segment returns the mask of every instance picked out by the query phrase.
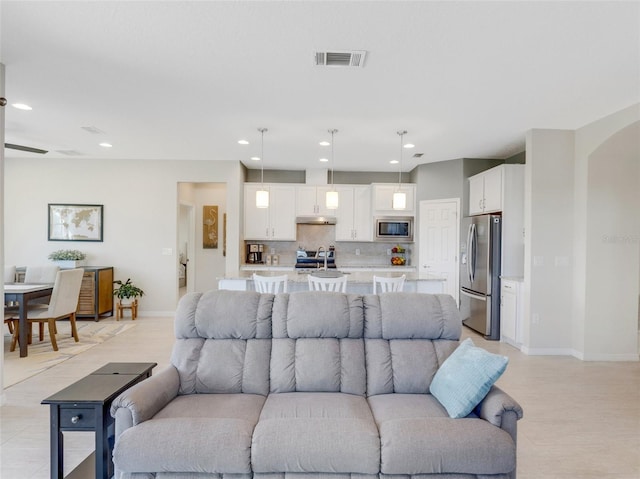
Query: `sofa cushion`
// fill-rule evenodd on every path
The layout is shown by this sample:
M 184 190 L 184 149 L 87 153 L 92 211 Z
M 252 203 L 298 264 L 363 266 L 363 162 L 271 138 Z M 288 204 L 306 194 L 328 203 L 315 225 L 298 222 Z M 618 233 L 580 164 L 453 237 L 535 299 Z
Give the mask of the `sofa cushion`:
M 459 418 L 467 416 L 484 398 L 491 387 L 504 371 L 508 363 L 508 357 L 490 353 L 484 349 L 476 347 L 471 339 L 467 338 L 447 359 L 438 370 L 430 386 L 430 391 L 444 406 L 452 418 Z
M 364 395 L 366 386 L 363 332 L 364 315 L 361 296 L 338 293 L 302 292 L 290 294 L 278 294 L 274 300 L 273 311 L 273 335 L 270 365 L 270 392 L 275 393 L 298 392 L 339 392 Z
M 366 295 L 363 299 L 365 310 L 365 344 L 367 395 L 398 393 L 427 394 L 432 380 L 439 367 L 458 345 L 461 329 L 460 317 L 453 298 L 449 295 L 424 295 L 412 293 L 387 293 L 380 295 Z
M 376 474 L 379 470 L 380 446 L 378 432 L 369 407 L 364 397 L 340 393 L 296 393 L 269 394 L 254 432 L 252 446 L 252 465 L 255 473 L 343 473 Z
M 251 446 L 252 434 L 265 400 L 265 396 L 248 394 L 194 394 L 178 397 L 151 419 L 124 431 L 117 440 L 114 451 L 114 463 L 118 470 L 126 472 L 178 471 L 200 473 L 230 473 L 239 474 L 251 472 Z
M 365 295 L 362 300 L 365 308 L 365 338 L 400 339 L 438 339 L 459 340 L 461 332 L 461 320 L 457 306 L 452 296 L 444 294 L 388 293 L 378 295 Z
M 475 418 L 453 419 L 449 417 L 446 411 L 432 395 L 398 394 L 376 395 L 367 399 L 369 403 L 380 433 L 381 449 L 381 473 L 386 474 L 407 474 L 411 475 L 424 474 L 507 474 L 516 467 L 516 447 L 509 434 L 481 419 Z
M 272 318 L 273 330 L 273 338 L 362 338 L 364 323 L 362 296 L 339 293 L 323 293 L 307 291 L 288 294 L 279 294 L 274 298 Z
M 176 340 L 170 361 L 178 369 L 180 380 L 179 394 L 208 393 L 245 393 L 266 395 L 269 391 L 269 362 L 271 347 L 271 314 L 274 295 L 243 291 L 211 291 L 204 293 L 189 293 L 179 301 L 175 323 Z

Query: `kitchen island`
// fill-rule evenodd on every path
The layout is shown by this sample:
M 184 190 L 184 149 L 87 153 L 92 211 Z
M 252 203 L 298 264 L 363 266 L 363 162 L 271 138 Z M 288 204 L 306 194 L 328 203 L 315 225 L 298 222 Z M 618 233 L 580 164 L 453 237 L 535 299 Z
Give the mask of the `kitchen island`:
M 406 278 L 404 286 L 404 292 L 434 293 L 443 293 L 446 289 L 446 279 L 435 275 L 417 273 L 414 268 L 357 268 L 345 267 L 338 270 L 347 276 L 347 293 L 358 294 L 371 294 L 373 287 L 373 276 L 396 277 L 406 274 Z M 258 271 L 252 270 L 243 270 L 226 274 L 223 278 L 218 278 L 219 282 L 218 289 L 250 291 L 255 290 L 252 278 L 254 271 L 261 276 L 275 276 L 288 275 L 288 289 L 289 293 L 308 290 L 308 273 L 299 273 L 290 267 L 278 267 Z

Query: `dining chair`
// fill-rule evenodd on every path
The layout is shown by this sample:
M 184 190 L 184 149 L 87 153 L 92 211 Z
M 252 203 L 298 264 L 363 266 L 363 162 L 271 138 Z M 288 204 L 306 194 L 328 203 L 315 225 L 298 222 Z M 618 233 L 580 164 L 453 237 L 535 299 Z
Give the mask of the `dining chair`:
M 347 276 L 343 276 L 335 278 L 327 278 L 312 276 L 311 273 L 308 277 L 309 291 L 315 291 L 338 292 L 346 293 L 347 280 Z
M 76 327 L 75 317 L 84 271 L 81 267 L 77 269 L 63 270 L 58 271 L 54 284 L 49 304 L 47 309 L 37 307 L 31 308 L 27 311 L 27 319 L 30 324 L 39 323 L 40 340 L 43 341 L 44 331 L 44 324 L 47 323 L 50 338 L 52 345 L 54 351 L 58 351 L 55 322 L 60 319 L 69 318 L 73 338 L 77 343 L 79 340 Z M 14 351 L 19 337 L 19 329 L 17 324 L 17 320 L 14 320 L 14 331 L 11 344 L 10 351 Z
M 253 281 L 257 292 L 262 293 L 267 293 L 276 294 L 280 292 L 287 293 L 288 291 L 288 276 L 286 275 L 265 277 L 267 276 L 261 276 L 253 273 Z
M 13 333 L 13 311 L 18 308 L 14 305 L 7 305 L 5 302 L 4 307 L 4 321 L 7 325 L 11 334 Z M 4 266 L 4 284 L 14 283 L 16 278 L 16 266 Z
M 16 310 L 5 310 L 4 313 L 4 323 L 7 324 L 10 334 L 14 334 L 15 327 L 17 327 L 17 325 L 18 315 L 17 317 L 18 311 Z
M 406 276 L 404 274 L 398 277 L 389 277 L 373 276 L 373 294 L 378 294 L 378 288 L 380 291 L 380 293 L 389 292 L 402 292 Z
M 54 265 L 47 265 L 45 266 L 27 266 L 25 272 L 24 283 L 54 283 L 56 280 L 56 276 L 61 267 Z

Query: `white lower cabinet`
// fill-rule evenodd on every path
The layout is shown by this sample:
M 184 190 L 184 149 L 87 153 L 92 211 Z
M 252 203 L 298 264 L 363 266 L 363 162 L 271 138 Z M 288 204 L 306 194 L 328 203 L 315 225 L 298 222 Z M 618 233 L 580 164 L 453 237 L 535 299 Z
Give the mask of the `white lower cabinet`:
M 522 314 L 521 281 L 506 279 L 502 279 L 501 284 L 501 299 L 500 303 L 501 325 L 501 340 L 518 348 L 522 345 Z
M 372 241 L 373 237 L 373 230 L 371 210 L 371 190 L 369 186 L 335 186 L 339 196 L 339 208 L 335 210 L 336 218 L 336 231 L 335 235 L 336 241 L 356 241 L 361 242 Z

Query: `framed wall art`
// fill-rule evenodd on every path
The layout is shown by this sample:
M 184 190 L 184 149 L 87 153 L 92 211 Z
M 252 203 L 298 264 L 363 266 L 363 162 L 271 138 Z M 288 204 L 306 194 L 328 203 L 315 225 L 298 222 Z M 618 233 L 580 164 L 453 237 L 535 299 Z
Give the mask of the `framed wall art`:
M 218 206 L 213 206 L 205 205 L 203 208 L 203 249 L 218 249 Z
M 48 241 L 88 241 L 103 242 L 103 205 L 79 204 L 48 204 Z

